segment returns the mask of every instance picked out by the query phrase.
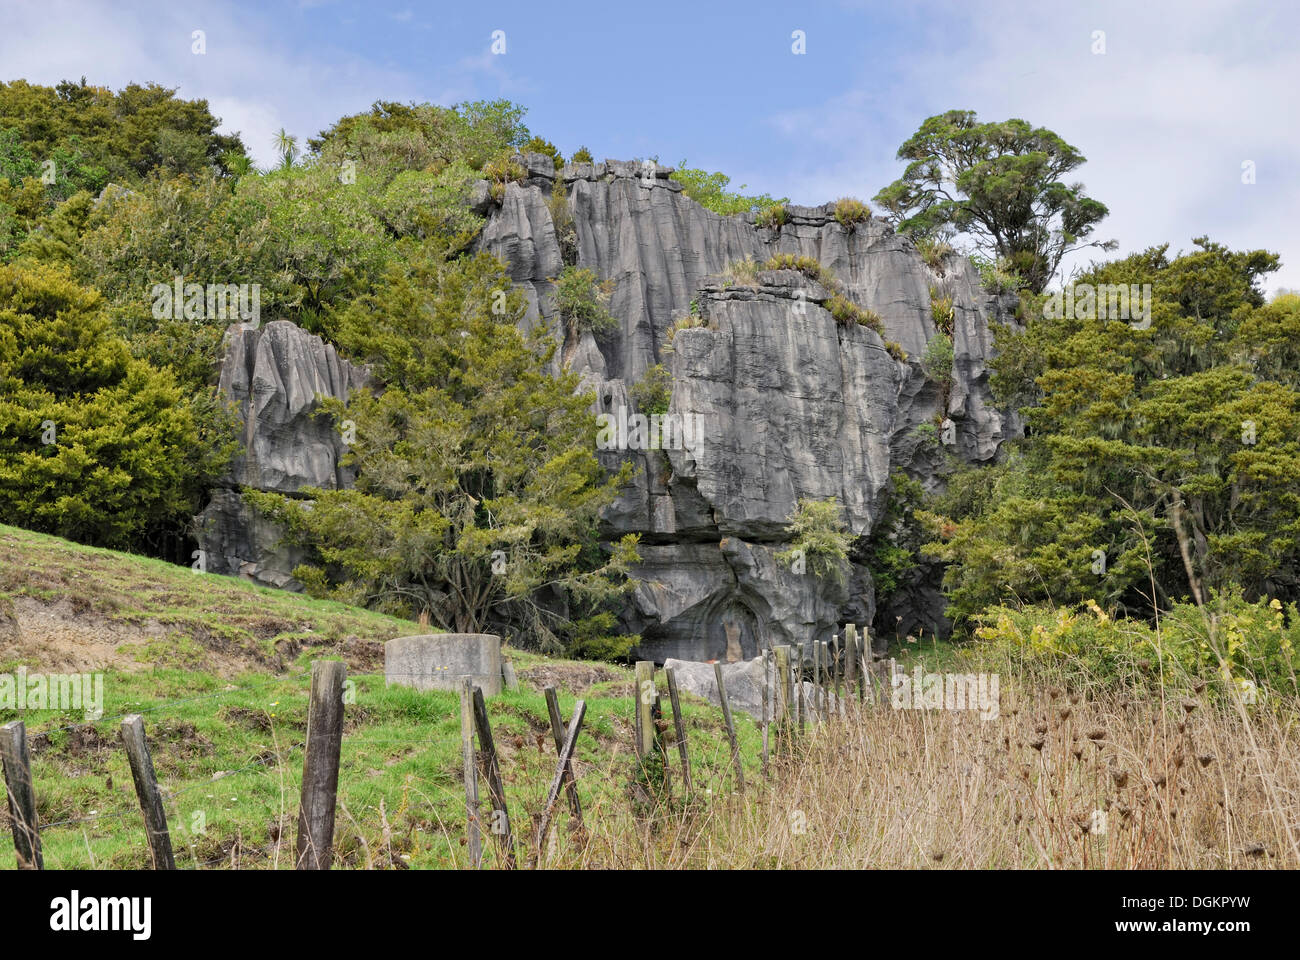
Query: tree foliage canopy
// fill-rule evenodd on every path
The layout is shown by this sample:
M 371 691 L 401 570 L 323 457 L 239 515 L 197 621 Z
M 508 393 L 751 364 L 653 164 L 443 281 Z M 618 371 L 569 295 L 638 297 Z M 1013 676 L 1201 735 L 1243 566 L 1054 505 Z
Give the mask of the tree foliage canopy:
M 1300 595 L 1300 375 L 1296 373 L 1295 335 L 1300 333 L 1300 297 L 1284 296 L 1266 305 L 1257 281 L 1277 266 L 1277 257 L 1264 251 L 1235 252 L 1201 237 L 1194 252 L 1170 258 L 1164 245 L 1092 269 L 1084 279 L 1095 284 L 1152 284 L 1151 324 L 1104 318 L 1034 316 L 1022 332 L 1002 331 L 994 388 L 1003 400 L 1023 407 L 1030 435 L 1007 465 L 957 478 L 941 511 L 957 522 L 929 550 L 953 563 L 947 574 L 955 614 L 965 617 L 993 604 L 1015 600 L 1071 603 L 1093 598 L 1137 612 L 1185 598 L 1199 602 L 1239 584 L 1248 597 Z
M 305 537 L 315 559 L 297 573 L 312 589 L 410 614 L 426 613 L 443 629 L 475 633 L 490 625 L 541 649 L 599 656 L 621 656 L 637 638 L 616 635 L 608 603 L 624 588 L 624 577 L 636 558 L 636 537 L 626 537 L 608 553 L 599 546 L 598 514 L 628 479 L 628 469 L 611 479 L 595 457 L 596 421 L 574 375 L 546 372 L 555 344 L 524 336 L 516 326 L 525 305 L 499 261 L 483 255 L 450 261 L 438 257 L 391 269 L 376 292 L 359 299 L 341 315 L 336 338 L 349 355 L 372 363 L 384 386 L 382 392 L 367 390 L 330 410 L 356 430 L 348 460 L 359 470 L 355 490 L 309 490 L 312 506 L 270 494 L 251 498 Z
M 881 190 L 874 199 L 900 231 L 926 238 L 954 234 L 970 236 L 979 251 L 1006 259 L 1034 293 L 1043 290 L 1067 252 L 1085 246 L 1109 246 L 1087 241 L 1097 223 L 1109 213 L 1105 205 L 1085 195 L 1081 183 L 1066 184 L 1062 178 L 1086 161 L 1081 153 L 1053 132 L 1018 119 L 980 124 L 973 111 L 955 110 L 928 118 L 898 150 L 897 158 L 909 162 L 902 177 Z

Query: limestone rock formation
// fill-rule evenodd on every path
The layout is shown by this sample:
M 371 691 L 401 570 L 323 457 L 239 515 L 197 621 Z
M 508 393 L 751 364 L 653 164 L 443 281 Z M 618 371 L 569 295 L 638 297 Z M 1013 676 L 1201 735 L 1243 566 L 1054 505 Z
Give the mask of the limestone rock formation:
M 775 675 L 769 665 L 766 678 L 762 657 L 722 665 L 723 682 L 726 688 L 729 708 L 733 711 L 743 712 L 760 721 L 763 717 L 763 687 L 767 686 L 768 719 L 772 720 L 775 715 L 777 696 Z M 716 705 L 721 703 L 713 664 L 702 662 L 669 658 L 664 662 L 664 669 L 673 669 L 675 682 L 681 691 L 697 696 Z M 811 681 L 802 680 L 803 701 L 807 719 L 814 722 L 822 719 L 819 698 L 820 692 Z M 825 695 L 829 709 L 838 709 L 839 702 L 834 693 L 827 691 Z
M 320 396 L 344 399 L 366 382 L 366 371 L 338 357 L 334 347 L 290 322 L 276 321 L 260 326 L 237 324 L 228 329 L 219 384 L 221 396 L 231 403 L 242 425 L 242 451 L 236 458 L 225 481 L 198 519 L 200 545 L 208 572 L 241 575 L 274 587 L 296 586 L 290 574 L 301 558 L 294 549 L 281 544 L 278 527 L 255 513 L 239 496 L 244 488 L 293 494 L 306 486 L 333 490 L 349 486 L 354 478 L 340 462 L 345 451 L 344 440 L 329 418 L 316 416 Z
M 598 453 L 610 469 L 629 458 L 640 470 L 603 517 L 607 536 L 640 533 L 642 562 L 621 625 L 644 638 L 638 654 L 649 659 L 749 659 L 771 644 L 827 640 L 846 621 L 943 631 L 942 600 L 931 578 L 918 575 L 879 612 L 870 571 L 861 562 L 844 563 L 839 579 L 796 572 L 781 560 L 787 519 L 800 498 L 837 498 L 852 534 L 867 535 L 877 528 L 890 471 L 904 468 L 931 490 L 942 485 L 949 458 L 989 462 L 1022 427 L 1013 413 L 997 409 L 988 388 L 992 321 L 1011 322 L 1014 298 L 986 293 L 970 261 L 950 255 L 937 271 L 886 224 L 873 218 L 847 227 L 836 221 L 833 206 L 789 206 L 781 227 L 759 227 L 753 215 L 720 217 L 685 196 L 668 167 L 633 162 L 573 163 L 556 172 L 549 156 L 516 157 L 528 175 L 494 201 L 485 181 L 472 192 L 475 206 L 489 215 L 477 247 L 500 257 L 528 299 L 525 327 L 544 326 L 560 347 L 553 362 L 576 372 L 594 396 L 593 410 L 625 424 L 637 414 L 630 390 L 657 363 L 671 371 L 673 386 L 661 449 L 645 449 L 623 430 L 620 447 Z M 256 331 L 234 330 L 222 371 L 222 390 L 239 404 L 246 426 L 246 454 L 235 467 L 230 494 L 221 493 L 205 513 L 210 568 L 288 584 L 294 557 L 278 554 L 232 492 L 238 485 L 292 492 L 304 486 L 338 487 L 351 481 L 340 467 L 341 442 L 328 423 L 312 420 L 315 394 L 345 397 L 365 376 L 318 339 L 282 321 Z M 609 307 L 620 326 L 600 341 L 587 332 L 566 341 L 550 282 L 571 263 L 614 283 Z M 825 306 L 831 290 L 795 271 L 758 271 L 754 282 L 726 278 L 727 266 L 748 258 L 761 263 L 778 252 L 812 258 L 828 270 L 847 299 L 880 315 L 881 329 L 837 323 Z M 921 360 L 937 330 L 931 293 L 952 298 L 951 333 L 954 359 L 949 385 L 927 374 Z
M 1014 414 L 997 409 L 988 389 L 992 321 L 1011 322 L 1014 298 L 986 294 L 970 261 L 951 255 L 940 273 L 926 265 L 911 243 L 874 218 L 847 228 L 835 220 L 833 203 L 814 208 L 791 205 L 780 228 L 757 227 L 752 215 L 720 217 L 684 196 L 669 167 L 620 162 L 569 165 L 557 174 L 532 161 L 526 183 L 508 185 L 480 240 L 480 247 L 502 258 L 529 295 L 528 326 L 544 324 L 564 347 L 557 355 L 596 395 L 595 412 L 617 417 L 635 413 L 629 391 L 653 364 L 664 363 L 674 378 L 669 414 L 703 422 L 703 441 L 690 448 L 602 452 L 608 467 L 630 457 L 641 470 L 604 518 L 609 535 L 642 534 L 640 582 L 622 619 L 627 630 L 642 634 L 641 657 L 724 658 L 723 621 L 739 623 L 743 657 L 773 643 L 827 640 L 844 621 L 869 622 L 877 615 L 870 571 L 854 563 L 842 583 L 793 572 L 775 559 L 782 548 L 786 520 L 800 498 L 837 497 L 853 534 L 870 534 L 882 512 L 882 493 L 892 469 L 904 467 L 931 489 L 941 485 L 948 453 L 968 462 L 989 462 L 1021 428 Z M 565 343 L 548 281 L 566 262 L 561 235 L 570 228 L 577 237 L 570 260 L 615 283 L 609 307 L 621 324 L 616 336 Z M 883 337 L 862 326 L 840 327 L 823 306 L 830 291 L 792 271 L 760 272 L 757 285 L 747 286 L 721 277 L 728 265 L 749 258 L 761 263 L 776 253 L 810 257 L 828 269 L 849 299 L 881 316 Z M 917 577 L 880 618 L 901 630 L 944 631 L 943 600 L 930 578 Z M 926 375 L 920 360 L 937 330 L 931 306 L 932 292 L 952 299 L 953 381 L 948 389 Z M 896 342 L 908 356 L 905 363 L 890 357 L 884 339 Z M 546 201 L 557 188 L 567 191 L 563 206 Z M 699 324 L 676 330 L 669 352 L 668 332 L 676 323 Z

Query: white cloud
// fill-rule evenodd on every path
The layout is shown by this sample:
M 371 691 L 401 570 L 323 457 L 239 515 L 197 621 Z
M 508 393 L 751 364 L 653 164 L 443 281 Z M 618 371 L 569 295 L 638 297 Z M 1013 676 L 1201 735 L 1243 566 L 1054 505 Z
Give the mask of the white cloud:
M 951 108 L 974 108 L 984 120 L 1018 116 L 1056 131 L 1090 158 L 1075 174 L 1111 211 L 1097 234 L 1121 240 L 1119 255 L 1168 241 L 1173 251 L 1190 248 L 1192 237 L 1205 234 L 1234 248 L 1266 248 L 1281 254 L 1285 266 L 1267 282 L 1270 288 L 1300 286 L 1300 127 L 1290 120 L 1299 114 L 1300 66 L 1285 38 L 1294 37 L 1300 16 L 1247 3 L 1100 3 L 1083 10 L 1003 1 L 979 6 L 977 16 L 964 4 L 932 3 L 929 16 L 948 21 L 957 46 L 938 58 L 931 51 L 905 50 L 882 65 L 881 73 L 805 111 L 771 118 L 777 132 L 806 142 L 803 171 L 786 191 L 810 203 L 849 193 L 868 196 L 902 172 L 892 153 L 926 116 Z M 898 139 L 883 145 L 853 130 L 876 131 L 893 126 Z M 1257 163 L 1257 183 L 1241 184 L 1241 162 L 1250 159 Z M 1105 30 L 1106 54 L 1092 54 L 1093 30 Z M 1074 258 L 1085 263 L 1096 251 Z
M 51 84 L 85 75 L 90 82 L 119 88 L 129 82 L 156 82 L 179 89 L 180 97 L 207 99 L 224 132 L 240 131 L 254 162 L 266 167 L 274 162 L 271 135 L 282 126 L 299 138 L 300 145 L 343 115 L 364 110 L 376 99 L 427 100 L 422 79 L 408 72 L 376 64 L 347 52 L 330 49 L 297 49 L 271 23 L 254 14 L 209 4 L 198 14 L 164 2 L 119 7 L 58 0 L 19 2 L 7 10 L 0 38 L 0 58 L 5 80 L 23 78 L 35 83 Z M 205 31 L 206 54 L 193 54 L 191 34 L 196 28 Z

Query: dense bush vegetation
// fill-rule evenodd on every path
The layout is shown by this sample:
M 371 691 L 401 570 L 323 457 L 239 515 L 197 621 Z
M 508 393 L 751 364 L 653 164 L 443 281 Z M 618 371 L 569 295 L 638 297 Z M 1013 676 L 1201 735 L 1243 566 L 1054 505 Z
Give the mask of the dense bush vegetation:
M 729 190 L 730 177 L 718 172 L 710 173 L 702 169 L 688 168 L 684 159 L 671 174 L 671 178 L 681 183 L 685 194 L 713 212 L 723 215 L 757 212 L 774 206 L 789 203 L 788 198 L 775 199 L 767 194 L 747 195 Z M 743 190 L 747 187 L 742 184 L 739 189 Z
M 1276 257 L 1262 251 L 1234 252 L 1202 238 L 1194 252 L 1170 258 L 1163 246 L 1094 268 L 1083 280 L 1093 283 L 1152 283 L 1149 324 L 1145 320 L 1064 316 L 1035 308 L 1024 331 L 1002 331 L 994 387 L 1001 399 L 1022 409 L 1032 434 L 1002 466 L 955 478 L 938 509 L 952 524 L 930 550 L 951 563 L 946 577 L 954 614 L 961 620 L 1008 601 L 1075 604 L 1090 600 L 1140 618 L 1185 599 L 1200 603 L 1238 586 L 1248 598 L 1297 599 L 1300 574 L 1300 396 L 1293 337 L 1300 331 L 1300 297 L 1282 297 L 1266 305 L 1257 281 L 1277 265 Z
M 216 465 L 205 455 L 191 409 L 184 404 L 172 372 L 131 356 L 127 344 L 112 333 L 100 294 L 77 284 L 65 268 L 55 265 L 0 265 L 0 516 L 10 523 L 100 546 L 161 546 L 160 541 L 195 510 L 199 482 Z

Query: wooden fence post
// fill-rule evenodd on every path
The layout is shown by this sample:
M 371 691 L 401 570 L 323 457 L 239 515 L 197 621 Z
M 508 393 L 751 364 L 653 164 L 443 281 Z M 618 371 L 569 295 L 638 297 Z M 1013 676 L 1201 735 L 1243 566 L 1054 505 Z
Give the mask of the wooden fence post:
M 665 668 L 670 704 L 673 713 L 674 729 L 682 771 L 684 789 L 687 794 L 693 793 L 693 785 L 691 775 L 687 741 L 674 670 L 670 668 Z
M 143 718 L 137 713 L 124 718 L 121 724 L 121 733 L 143 815 L 153 870 L 175 870 L 176 868 L 165 812 L 145 734 Z
M 313 661 L 296 849 L 296 869 L 329 870 L 331 860 L 344 714 L 343 691 L 347 665 L 339 661 Z
M 559 706 L 557 692 L 555 686 L 546 686 L 544 691 L 552 733 L 558 756 L 564 746 L 565 730 Z M 582 825 L 583 815 L 579 796 L 571 767 L 566 766 L 564 770 L 565 787 L 569 800 L 571 815 Z
M 830 697 L 831 669 L 830 646 L 828 642 L 822 641 L 817 643 L 822 666 L 821 688 L 820 693 L 821 701 L 820 705 L 821 715 L 824 719 L 829 715 Z
M 805 644 L 801 643 L 796 646 L 798 653 L 798 660 L 795 672 L 799 723 L 799 732 L 802 737 L 805 731 L 808 705 L 805 696 L 803 673 L 805 658 Z
M 655 746 L 656 732 L 652 715 L 652 707 L 656 695 L 654 685 L 654 665 L 652 661 L 636 661 L 635 668 L 636 697 L 635 702 L 635 726 L 636 749 L 639 757 L 644 764 L 648 760 Z
M 0 728 L 0 756 L 5 780 L 9 814 L 12 827 L 18 869 L 44 870 L 33 785 L 30 769 L 30 758 L 24 722 L 13 721 Z
M 742 795 L 745 791 L 745 783 L 742 764 L 732 715 L 729 704 L 729 700 L 725 686 L 721 664 L 715 661 L 714 666 L 715 677 L 718 689 L 720 703 L 729 740 L 731 753 L 736 772 L 739 791 Z
M 857 672 L 858 662 L 858 642 L 856 625 L 849 623 L 846 627 L 845 662 L 845 693 L 846 697 L 852 698 L 858 686 Z
M 515 847 L 511 829 L 506 799 L 496 750 L 482 692 L 476 685 L 473 689 L 473 707 L 475 723 L 477 730 L 479 747 L 484 757 L 485 777 L 487 781 L 492 807 L 491 832 L 497 837 L 498 843 L 505 855 L 507 869 L 514 869 L 516 865 Z
M 577 700 L 560 754 L 556 772 L 550 787 L 537 833 L 537 858 L 541 858 L 554 809 L 558 800 L 559 793 L 574 752 L 577 738 L 585 716 L 585 701 Z
M 812 644 L 813 666 L 813 692 L 812 696 L 814 717 L 819 721 L 824 720 L 823 706 L 821 701 L 822 693 L 822 671 L 821 642 L 814 640 Z
M 478 869 L 481 865 L 482 855 L 477 767 L 474 740 L 475 725 L 473 717 L 472 694 L 472 678 L 463 676 L 459 683 L 463 778 L 466 797 L 467 838 L 471 869 Z
M 790 651 L 789 645 L 781 645 L 775 648 L 775 690 L 777 697 L 777 707 L 774 713 L 777 724 L 777 742 L 778 750 L 787 749 L 792 733 L 791 715 L 793 690 L 791 684 Z
M 763 671 L 761 697 L 762 749 L 762 776 L 767 779 L 768 773 L 769 751 L 769 717 L 772 699 L 770 687 L 770 669 L 771 654 L 770 649 L 765 648 L 762 653 L 762 665 Z

